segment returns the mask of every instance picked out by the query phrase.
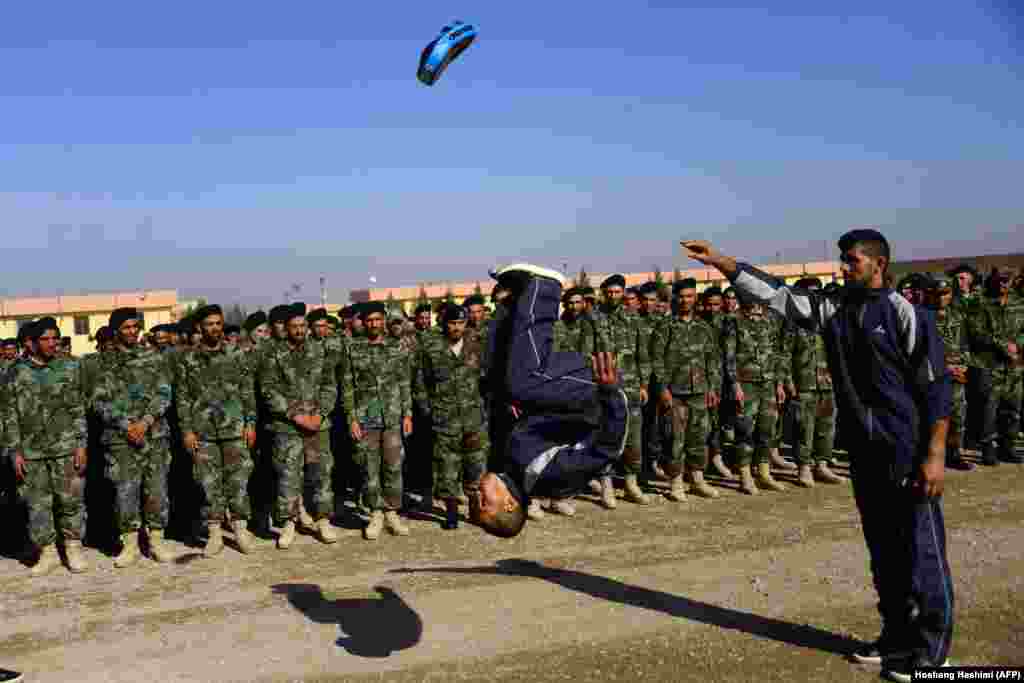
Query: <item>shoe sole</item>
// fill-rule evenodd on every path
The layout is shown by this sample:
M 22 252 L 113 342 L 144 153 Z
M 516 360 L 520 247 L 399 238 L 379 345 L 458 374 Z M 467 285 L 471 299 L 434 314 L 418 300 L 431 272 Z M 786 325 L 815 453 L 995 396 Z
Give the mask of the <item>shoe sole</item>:
M 882 675 L 889 680 L 896 681 L 900 683 L 913 681 L 914 679 L 913 675 L 909 673 L 906 674 L 890 670 L 887 670 L 883 668 Z M 951 666 L 950 661 L 947 659 L 946 661 L 934 668 L 945 668 Z

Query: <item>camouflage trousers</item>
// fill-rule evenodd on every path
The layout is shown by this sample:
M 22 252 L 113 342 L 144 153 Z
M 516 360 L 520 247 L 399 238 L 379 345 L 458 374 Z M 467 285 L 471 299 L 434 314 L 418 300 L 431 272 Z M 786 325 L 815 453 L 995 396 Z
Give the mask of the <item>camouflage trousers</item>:
M 799 405 L 799 422 L 794 447 L 794 458 L 798 465 L 814 465 L 831 459 L 835 434 L 835 410 L 833 392 L 812 392 L 802 393 L 797 401 Z
M 708 448 L 707 444 L 709 421 L 705 393 L 678 396 L 674 395 L 672 399 L 671 414 L 664 417 L 672 422 L 672 441 L 671 454 L 664 465 L 664 471 L 669 477 L 674 477 L 682 473 L 684 467 L 702 472 L 706 468 L 708 460 Z
M 316 519 L 327 517 L 333 512 L 332 476 L 334 463 L 330 445 L 330 432 L 320 431 L 313 434 L 273 433 L 273 464 L 277 479 L 277 494 L 274 511 L 274 521 L 279 526 L 290 520 L 297 520 L 304 491 L 304 482 L 308 479 L 313 490 L 310 513 Z
M 19 486 L 19 491 L 27 509 L 29 539 L 35 546 L 40 547 L 53 544 L 59 535 L 64 540 L 82 540 L 85 479 L 73 466 L 73 459 L 69 456 L 28 461 L 26 465 L 26 476 Z
M 389 510 L 397 511 L 402 507 L 403 489 L 402 467 L 404 456 L 399 430 L 364 429 L 362 439 L 356 443 L 354 458 L 364 474 L 363 504 L 372 511 Z
M 760 383 L 742 382 L 741 386 L 744 394 L 744 401 L 739 405 L 735 422 L 736 462 L 739 466 L 758 464 L 767 461 L 774 441 L 776 425 L 779 415 L 774 382 L 764 382 Z
M 438 431 L 434 431 L 433 469 L 434 481 L 434 494 L 436 498 L 447 499 L 458 497 L 460 490 L 472 491 L 485 473 L 490 446 L 486 428 L 480 431 L 454 434 Z
M 215 441 L 201 441 L 198 454 L 194 457 L 194 477 L 201 490 L 200 517 L 205 522 L 224 521 L 226 512 L 230 512 L 233 521 L 248 520 L 250 509 L 247 486 L 255 464 L 245 443 L 242 439 Z
M 166 528 L 169 518 L 168 480 L 171 461 L 170 443 L 168 438 L 152 439 L 147 438 L 143 446 L 139 447 L 128 444 L 116 444 L 107 446 L 106 457 L 107 476 L 115 485 L 115 525 L 122 534 L 138 530 L 144 521 L 147 527 L 162 530 Z
M 641 475 L 643 466 L 643 409 L 640 405 L 639 398 L 635 404 L 630 398 L 629 410 L 628 433 L 622 459 L 623 468 L 626 475 Z

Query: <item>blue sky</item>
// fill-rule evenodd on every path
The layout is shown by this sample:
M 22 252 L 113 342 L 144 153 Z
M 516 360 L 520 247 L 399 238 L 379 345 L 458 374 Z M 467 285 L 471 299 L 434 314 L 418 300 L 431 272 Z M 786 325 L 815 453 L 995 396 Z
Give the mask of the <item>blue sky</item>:
M 1020 251 L 1024 246 L 1024 86 L 1024 20 L 1008 1 L 778 3 L 566 2 L 457 2 L 131 3 L 48 3 L 41 10 L 6 8 L 0 31 L 4 84 L 0 91 L 0 208 L 6 247 L 0 295 L 169 287 L 221 301 L 272 306 L 293 282 L 314 299 L 323 274 L 333 302 L 376 277 L 381 284 L 405 285 L 450 279 L 486 279 L 486 268 L 496 262 L 530 259 L 576 271 L 640 270 L 683 264 L 675 245 L 680 236 L 705 236 L 754 261 L 820 259 L 849 225 L 884 225 L 900 258 Z M 478 25 L 479 39 L 432 89 L 414 79 L 419 52 L 443 24 L 457 17 Z

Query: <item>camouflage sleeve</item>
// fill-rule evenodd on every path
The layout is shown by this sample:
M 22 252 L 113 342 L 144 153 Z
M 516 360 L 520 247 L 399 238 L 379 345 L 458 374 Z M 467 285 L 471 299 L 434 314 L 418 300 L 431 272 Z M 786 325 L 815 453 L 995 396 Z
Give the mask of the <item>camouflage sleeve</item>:
M 161 419 L 170 409 L 173 395 L 172 388 L 173 384 L 172 367 L 168 359 L 161 355 L 156 355 L 157 360 L 154 364 L 155 368 L 155 375 L 152 387 L 152 395 L 147 404 L 145 415 L 157 420 Z
M 319 414 L 322 420 L 326 420 L 334 410 L 336 406 L 338 395 L 338 388 L 336 378 L 336 374 L 333 370 L 336 363 L 334 359 L 334 354 L 325 350 L 324 367 L 321 373 L 318 398 L 319 408 Z
M 132 421 L 132 417 L 123 412 L 123 404 L 118 401 L 118 392 L 108 373 L 107 375 L 99 378 L 96 382 L 92 396 L 92 403 L 95 411 L 104 425 L 126 433 Z
M 715 330 L 709 326 L 707 333 L 709 343 L 705 346 L 706 350 L 705 355 L 705 366 L 708 379 L 708 385 L 712 391 L 718 392 L 722 384 L 722 352 L 719 343 L 719 338 Z
M 354 374 L 351 361 L 351 351 L 346 353 L 345 369 L 342 374 L 341 390 L 344 410 L 350 420 L 354 419 L 355 413 L 355 393 Z
M 788 323 L 783 325 L 779 337 L 779 346 L 778 373 L 779 381 L 787 385 L 794 384 L 793 372 L 792 372 L 796 341 L 795 327 Z
M 258 376 L 263 400 L 270 415 L 278 419 L 290 422 L 291 418 L 288 414 L 290 403 L 281 389 L 281 381 L 278 373 L 274 371 L 273 354 L 268 352 L 261 355 Z
M 243 356 L 239 358 L 237 370 L 241 374 L 240 388 L 243 411 L 244 424 L 246 428 L 255 428 L 258 417 L 258 412 L 256 398 L 256 386 L 255 375 L 246 357 Z
M 652 374 L 652 369 L 649 348 L 649 341 L 640 325 L 636 323 L 635 328 L 636 362 L 641 386 L 647 387 Z
M 0 445 L 2 445 L 2 452 L 13 458 L 13 453 L 21 451 L 21 437 L 19 415 L 19 408 L 16 401 L 12 397 L 20 396 L 21 392 L 15 390 L 13 373 L 7 372 L 2 381 L 3 404 L 0 408 L 0 419 L 2 419 L 2 434 L 0 434 Z
M 175 366 L 175 379 L 174 383 L 175 389 L 174 399 L 179 427 L 182 434 L 194 431 L 194 420 L 191 408 L 195 403 L 196 398 L 193 393 L 191 383 L 187 382 L 187 375 L 186 364 L 182 358 Z
M 659 327 L 652 335 L 650 360 L 653 374 L 657 376 L 663 383 L 669 380 L 668 369 L 666 363 L 666 359 L 667 347 L 670 339 L 672 323 L 668 323 Z
M 411 394 L 411 380 L 410 376 L 412 359 L 411 354 L 402 354 L 400 359 L 399 384 L 401 407 L 403 417 L 412 417 Z
M 999 344 L 992 323 L 992 317 L 986 305 L 975 303 L 969 307 L 966 316 L 966 320 L 969 337 L 970 349 L 975 352 L 999 351 Z
M 76 434 L 75 447 L 85 449 L 88 445 L 87 393 L 85 383 L 85 376 L 81 363 L 76 363 L 73 379 L 73 389 L 77 398 L 69 408 L 72 419 L 72 428 Z
M 596 327 L 591 320 L 584 318 L 576 323 L 581 326 L 580 342 L 578 351 L 592 364 L 592 357 L 596 349 L 595 347 Z
M 736 357 L 737 349 L 737 326 L 734 320 L 727 318 L 722 321 L 721 343 L 723 358 L 723 363 L 724 381 L 730 386 L 735 386 L 737 378 L 737 361 Z

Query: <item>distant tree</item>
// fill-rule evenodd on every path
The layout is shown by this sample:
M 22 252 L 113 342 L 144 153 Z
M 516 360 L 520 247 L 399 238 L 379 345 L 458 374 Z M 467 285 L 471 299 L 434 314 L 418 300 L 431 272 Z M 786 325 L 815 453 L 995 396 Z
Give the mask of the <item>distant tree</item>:
M 386 302 L 387 316 L 390 317 L 396 310 L 400 310 L 400 307 L 392 292 L 389 292 Z
M 419 291 L 417 302 L 417 306 L 425 304 L 429 305 L 431 302 L 427 294 L 425 287 L 421 283 Z
M 192 315 L 192 313 L 199 309 L 208 305 L 206 299 L 202 297 L 196 299 L 195 304 L 190 304 L 185 310 L 183 317 L 188 317 Z
M 658 293 L 666 289 L 667 285 L 662 272 L 659 268 L 655 266 L 652 274 L 653 276 L 653 280 L 656 286 Z
M 672 280 L 673 283 L 678 282 L 684 279 L 680 268 L 676 267 L 673 271 Z
M 443 301 L 447 303 L 456 303 L 455 297 L 453 292 L 450 286 L 446 290 L 445 295 L 444 293 Z
M 475 284 L 473 291 L 474 294 L 482 296 L 484 293 L 482 289 L 481 285 L 479 281 L 478 280 Z

